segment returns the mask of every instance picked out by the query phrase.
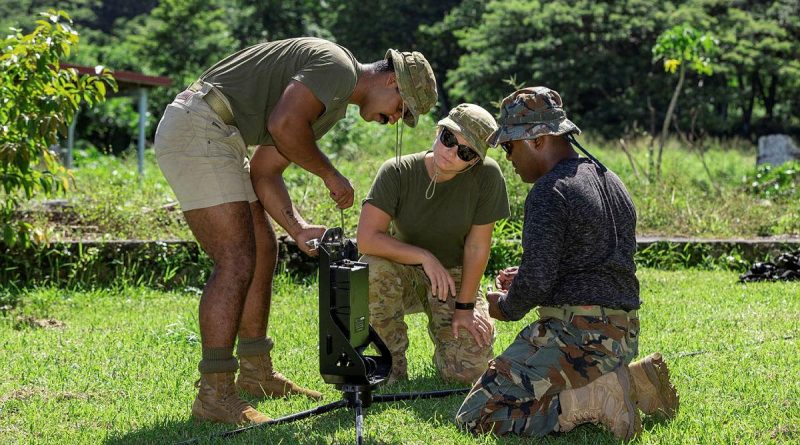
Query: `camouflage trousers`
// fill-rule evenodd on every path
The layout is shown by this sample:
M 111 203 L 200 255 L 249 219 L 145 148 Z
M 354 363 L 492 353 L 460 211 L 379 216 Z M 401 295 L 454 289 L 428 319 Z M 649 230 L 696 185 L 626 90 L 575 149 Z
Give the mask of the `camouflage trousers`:
M 605 317 L 573 316 L 570 321 L 553 318 L 542 318 L 523 329 L 509 347 L 489 364 L 489 368 L 475 384 L 456 414 L 456 423 L 461 429 L 474 433 L 515 434 L 525 436 L 543 436 L 553 431 L 557 424 L 560 406 L 558 394 L 562 391 L 581 387 L 624 364 L 628 365 L 638 352 L 639 320 L 622 315 Z
M 422 267 L 399 264 L 376 256 L 365 255 L 360 260 L 369 264 L 369 301 L 370 323 L 392 353 L 393 365 L 389 381 L 406 378 L 408 374 L 406 354 L 409 343 L 404 315 L 424 312 L 428 317 L 428 333 L 435 346 L 433 362 L 442 377 L 471 385 L 486 369 L 494 354 L 492 346 L 480 347 L 468 331 L 461 329 L 457 340 L 452 334 L 452 318 L 454 311 L 455 298 L 451 297 L 444 303 L 432 295 L 430 282 Z M 480 311 L 488 318 L 488 303 L 479 288 L 474 311 Z M 447 271 L 455 280 L 457 293 L 461 283 L 461 268 L 452 268 Z

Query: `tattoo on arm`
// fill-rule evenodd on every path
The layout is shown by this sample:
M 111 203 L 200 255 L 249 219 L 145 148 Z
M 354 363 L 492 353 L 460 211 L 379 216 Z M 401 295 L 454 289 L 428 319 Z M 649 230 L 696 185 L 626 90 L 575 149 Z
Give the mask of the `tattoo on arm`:
M 300 228 L 301 225 L 297 218 L 295 214 L 294 208 L 290 206 L 282 209 L 282 213 L 285 221 L 287 230 L 291 228 Z

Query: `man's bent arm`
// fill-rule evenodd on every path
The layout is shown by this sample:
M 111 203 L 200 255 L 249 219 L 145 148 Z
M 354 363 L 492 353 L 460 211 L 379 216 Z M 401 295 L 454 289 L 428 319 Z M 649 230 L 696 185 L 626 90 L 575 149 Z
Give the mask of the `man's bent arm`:
M 564 248 L 568 218 L 565 198 L 550 184 L 538 184 L 532 192 L 534 196 L 526 202 L 525 217 L 523 229 L 523 254 L 521 264 L 505 298 L 498 300 L 498 307 L 508 320 L 519 320 L 551 293 L 557 279 L 561 254 Z

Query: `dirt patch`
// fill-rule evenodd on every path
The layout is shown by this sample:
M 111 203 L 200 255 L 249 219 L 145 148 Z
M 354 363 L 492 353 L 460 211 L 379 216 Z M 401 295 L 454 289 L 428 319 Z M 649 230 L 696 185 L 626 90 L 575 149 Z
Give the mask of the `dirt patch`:
M 786 439 L 791 439 L 800 436 L 800 427 L 792 425 L 782 425 L 777 427 L 771 431 L 770 436 L 773 440 Z
M 52 392 L 46 388 L 41 388 L 25 387 L 10 392 L 0 397 L 0 404 L 3 404 L 9 401 L 25 401 L 37 397 L 47 400 L 55 399 L 56 400 L 81 400 L 83 401 L 91 399 L 92 395 L 88 393 L 74 392 Z
M 27 327 L 37 329 L 61 329 L 66 327 L 66 324 L 62 321 L 54 319 L 42 319 L 31 316 L 24 317 L 20 316 L 16 318 L 15 328 L 20 329 Z

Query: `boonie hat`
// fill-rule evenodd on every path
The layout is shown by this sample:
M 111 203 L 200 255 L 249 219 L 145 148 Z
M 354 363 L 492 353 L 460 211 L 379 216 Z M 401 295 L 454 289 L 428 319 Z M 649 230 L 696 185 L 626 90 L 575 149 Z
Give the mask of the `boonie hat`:
M 567 118 L 562 106 L 562 99 L 557 92 L 546 87 L 539 86 L 524 88 L 516 91 L 503 100 L 500 107 L 501 116 L 498 120 L 499 128 L 489 138 L 488 143 L 494 146 L 507 141 L 533 139 L 545 135 L 581 134 L 581 130 Z
M 447 116 L 439 121 L 438 125 L 459 133 L 467 140 L 469 146 L 477 152 L 482 160 L 485 159 L 486 152 L 489 147 L 486 139 L 497 130 L 498 126 L 493 116 L 486 110 L 478 105 L 467 103 L 463 103 L 451 109 Z
M 436 104 L 438 96 L 435 78 L 431 66 L 420 52 L 401 52 L 390 48 L 385 55 L 386 60 L 392 60 L 398 84 L 400 95 L 411 114 L 403 116 L 404 122 L 411 127 L 415 127 L 421 114 L 425 114 Z

